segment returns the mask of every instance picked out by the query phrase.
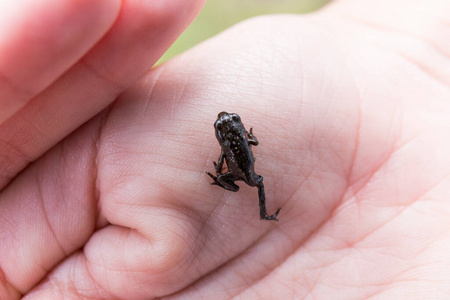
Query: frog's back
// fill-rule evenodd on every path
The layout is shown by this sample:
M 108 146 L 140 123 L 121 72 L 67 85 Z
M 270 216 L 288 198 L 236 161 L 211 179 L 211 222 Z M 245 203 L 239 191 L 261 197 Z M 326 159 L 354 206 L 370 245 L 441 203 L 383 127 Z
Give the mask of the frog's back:
M 238 115 L 233 113 L 230 114 L 225 112 L 220 112 L 214 126 L 216 130 L 216 137 L 220 144 L 228 166 L 228 172 L 234 175 L 235 178 L 249 182 L 254 178 L 254 157 L 248 141 L 247 132 Z
M 233 139 L 227 140 L 227 145 L 229 141 L 229 147 L 223 147 L 223 150 L 226 156 L 227 162 L 228 167 L 230 172 L 246 181 L 253 178 L 254 170 L 254 157 L 246 136 L 233 135 Z

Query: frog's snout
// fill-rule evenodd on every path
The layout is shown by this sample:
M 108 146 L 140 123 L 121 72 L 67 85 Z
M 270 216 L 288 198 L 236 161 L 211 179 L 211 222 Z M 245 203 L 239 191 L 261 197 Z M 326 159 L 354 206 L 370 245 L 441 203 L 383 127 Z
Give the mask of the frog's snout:
M 224 111 L 223 111 L 218 114 L 218 118 L 219 120 L 222 116 L 227 115 L 228 115 L 228 113 Z

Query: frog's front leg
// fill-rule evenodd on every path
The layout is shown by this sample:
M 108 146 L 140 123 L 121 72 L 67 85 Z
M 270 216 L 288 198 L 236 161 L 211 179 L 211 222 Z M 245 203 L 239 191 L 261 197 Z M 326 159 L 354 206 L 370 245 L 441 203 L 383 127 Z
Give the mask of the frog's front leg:
M 248 144 L 251 145 L 257 146 L 259 143 L 256 137 L 253 135 L 252 130 L 254 128 L 250 128 L 250 132 L 246 132 L 248 140 Z
M 237 192 L 239 190 L 239 186 L 234 183 L 236 179 L 234 175 L 229 172 L 228 172 L 224 174 L 217 174 L 217 177 L 213 175 L 209 172 L 205 172 L 213 179 L 214 182 L 210 183 L 213 185 L 217 185 L 225 189 L 233 192 Z
M 223 151 L 222 150 L 217 163 L 213 161 L 214 167 L 215 167 L 216 175 L 217 175 L 221 174 L 223 167 L 224 160 L 226 156 L 225 155 Z

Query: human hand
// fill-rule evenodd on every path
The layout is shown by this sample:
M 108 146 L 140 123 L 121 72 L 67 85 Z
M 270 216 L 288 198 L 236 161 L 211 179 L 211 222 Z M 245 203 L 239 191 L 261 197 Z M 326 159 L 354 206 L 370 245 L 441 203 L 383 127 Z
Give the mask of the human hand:
M 22 172 L 2 193 L 0 200 L 2 240 L 8 242 L 0 256 L 8 263 L 14 259 L 11 249 L 19 249 L 25 259 L 18 270 L 2 269 L 10 283 L 17 287 L 20 278 L 38 273 L 48 275 L 29 295 L 80 295 L 99 298 L 148 299 L 152 297 L 217 299 L 240 298 L 286 299 L 293 298 L 342 299 L 378 298 L 438 299 L 448 296 L 448 190 L 447 177 L 450 167 L 448 133 L 448 59 L 450 43 L 446 37 L 450 8 L 446 1 L 416 1 L 413 7 L 400 0 L 395 2 L 342 0 L 315 14 L 303 16 L 272 16 L 247 21 L 154 70 L 118 98 L 111 108 L 93 119 Z M 242 184 L 239 193 L 232 193 L 211 185 L 204 171 L 212 170 L 219 153 L 212 126 L 218 111 L 238 112 L 247 128 L 252 127 L 260 143 L 254 150 L 257 173 L 265 177 L 268 212 L 282 206 L 278 223 L 259 220 L 256 190 Z

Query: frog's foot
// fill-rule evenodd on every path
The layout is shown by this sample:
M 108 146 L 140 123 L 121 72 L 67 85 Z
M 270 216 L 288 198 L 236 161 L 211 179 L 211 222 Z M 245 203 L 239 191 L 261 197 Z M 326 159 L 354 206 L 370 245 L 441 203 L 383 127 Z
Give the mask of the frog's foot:
M 225 189 L 233 192 L 237 192 L 239 190 L 239 186 L 234 183 L 233 180 L 234 176 L 233 175 L 229 173 L 223 174 L 216 174 L 219 176 L 217 177 L 206 171 L 205 173 L 213 179 L 213 181 L 210 185 L 217 185 Z
M 221 187 L 225 189 L 226 189 L 228 188 L 223 185 L 223 184 L 219 182 L 218 178 L 209 172 L 206 171 L 205 173 L 213 179 L 213 182 L 209 184 L 214 185 L 216 185 Z
M 218 181 L 216 176 L 215 176 L 209 172 L 206 171 L 205 173 L 212 178 L 214 182 L 210 183 L 211 185 L 215 185 L 222 186 Z
M 268 213 L 261 214 L 261 219 L 268 220 L 280 221 L 276 218 L 279 213 L 281 209 L 280 207 L 276 212 L 276 213 L 270 216 L 266 214 Z

